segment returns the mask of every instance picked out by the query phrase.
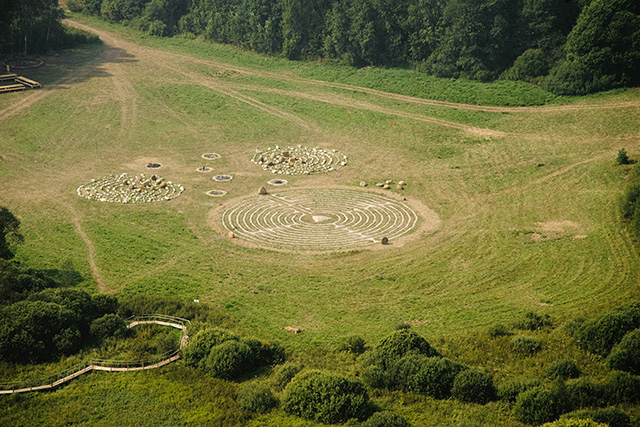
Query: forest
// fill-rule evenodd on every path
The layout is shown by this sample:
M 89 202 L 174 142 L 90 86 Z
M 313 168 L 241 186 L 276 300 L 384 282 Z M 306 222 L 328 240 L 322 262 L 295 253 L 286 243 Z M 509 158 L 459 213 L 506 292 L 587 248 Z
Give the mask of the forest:
M 536 83 L 557 94 L 580 95 L 640 83 L 640 53 L 640 3 L 631 0 L 361 0 L 69 0 L 70 9 L 101 17 L 111 22 L 127 24 L 157 36 L 201 37 L 215 42 L 231 44 L 258 52 L 298 60 L 327 60 L 357 66 L 395 66 L 408 67 L 440 77 L 463 78 L 486 81 L 502 78 Z

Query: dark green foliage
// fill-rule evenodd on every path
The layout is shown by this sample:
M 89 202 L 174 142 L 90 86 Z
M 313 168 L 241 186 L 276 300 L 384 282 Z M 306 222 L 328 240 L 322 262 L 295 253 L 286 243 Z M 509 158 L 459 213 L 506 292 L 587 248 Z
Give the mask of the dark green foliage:
M 313 420 L 325 423 L 342 423 L 352 418 L 361 419 L 366 418 L 370 410 L 369 398 L 366 389 L 362 383 L 347 378 L 336 374 L 318 371 L 306 371 L 295 376 L 285 389 L 282 404 L 283 410 L 289 414 L 296 415 L 309 420 Z
M 437 399 L 444 399 L 450 397 L 455 378 L 461 372 L 469 368 L 465 365 L 440 357 L 428 357 L 417 355 L 413 355 L 402 359 L 398 362 L 392 371 L 393 385 L 405 391 L 412 391 L 418 393 L 425 394 Z
M 361 427 L 410 427 L 409 422 L 401 416 L 390 411 L 375 412 L 368 420 L 361 424 Z
M 17 262 L 0 259 L 0 305 L 8 305 L 27 298 L 31 294 L 43 289 L 57 286 L 57 283 L 52 279 L 44 275 L 42 271 L 32 269 L 24 267 Z
M 366 343 L 364 339 L 359 336 L 354 336 L 349 337 L 345 339 L 343 343 L 340 344 L 339 349 L 341 351 L 349 352 L 358 355 L 364 353 L 366 350 Z
M 367 360 L 369 365 L 376 365 L 385 370 L 391 368 L 396 361 L 410 353 L 420 354 L 429 357 L 440 356 L 440 354 L 421 336 L 409 329 L 402 329 L 393 332 L 386 337 L 372 349 Z
M 212 348 L 226 341 L 233 340 L 238 341 L 239 337 L 226 330 L 218 328 L 207 328 L 197 332 L 194 336 L 190 337 L 189 345 L 182 351 L 186 366 L 199 367 L 204 370 L 204 363 Z
M 240 387 L 236 400 L 240 408 L 249 412 L 258 413 L 266 413 L 278 405 L 278 401 L 277 400 L 269 388 L 261 384 L 253 383 L 249 383 Z
M 302 367 L 296 364 L 289 362 L 277 366 L 271 379 L 271 383 L 276 390 L 283 390 L 286 386 L 291 380 L 296 375 L 302 370 Z
M 541 347 L 539 342 L 535 338 L 524 336 L 516 336 L 511 340 L 511 344 L 514 351 L 518 353 L 527 355 L 531 355 L 539 351 Z
M 134 315 L 151 314 L 163 314 L 187 319 L 192 321 L 196 321 L 213 324 L 219 326 L 228 326 L 230 322 L 228 315 L 217 308 L 203 303 L 199 303 L 170 296 L 148 295 L 138 294 L 140 295 L 123 296 L 119 297 L 119 308 L 118 312 L 124 319 Z
M 613 370 L 619 370 L 628 372 L 635 375 L 640 375 L 640 329 L 637 329 L 626 334 L 620 343 L 615 346 L 607 358 L 607 365 Z
M 615 344 L 619 343 L 626 333 L 640 327 L 640 303 L 634 302 L 618 308 L 600 317 L 584 323 L 576 335 L 575 338 L 579 346 L 586 350 L 603 356 L 607 356 Z
M 92 296 L 92 298 L 95 305 L 97 315 L 101 316 L 112 313 L 117 313 L 119 305 L 118 298 L 114 296 L 110 295 L 100 294 L 96 294 Z
M 123 319 L 118 316 L 117 314 L 111 313 L 96 319 L 91 323 L 90 330 L 91 335 L 96 338 L 101 340 L 113 336 L 118 337 L 122 337 L 126 336 L 128 330 Z
M 496 400 L 496 391 L 492 379 L 486 373 L 476 370 L 470 369 L 461 371 L 455 378 L 451 392 L 453 397 L 463 402 L 484 404 L 490 401 Z
M 579 95 L 621 86 L 637 84 L 640 80 L 637 71 L 640 67 L 640 4 L 635 0 L 593 0 L 582 12 L 575 26 L 567 38 L 566 50 L 567 54 L 566 61 L 551 73 L 546 86 L 555 93 Z
M 565 359 L 554 362 L 545 369 L 544 374 L 547 378 L 554 379 L 560 378 L 565 380 L 572 378 L 576 378 L 580 376 L 580 371 L 576 365 L 572 360 Z
M 497 398 L 500 400 L 510 402 L 515 402 L 518 395 L 523 392 L 528 390 L 543 385 L 540 381 L 536 379 L 524 380 L 526 379 L 519 379 L 501 385 L 497 387 Z
M 283 362 L 285 358 L 284 348 L 279 343 L 269 342 L 253 338 L 242 338 L 239 342 L 246 344 L 250 349 L 253 356 L 253 360 L 254 366 L 264 366 L 277 364 Z
M 514 413 L 516 420 L 528 424 L 537 425 L 552 421 L 559 417 L 562 412 L 562 407 L 555 392 L 542 386 L 540 386 L 528 390 L 518 395 L 514 408 Z
M 0 259 L 8 260 L 14 258 L 14 253 L 13 251 L 16 244 L 23 241 L 23 237 L 19 232 L 20 222 L 6 207 L 0 207 Z
M 505 72 L 504 77 L 511 80 L 531 81 L 535 81 L 536 78 L 547 74 L 549 70 L 549 60 L 548 55 L 544 53 L 541 49 L 528 49 L 521 54 L 518 58 L 516 58 L 512 66 Z
M 550 327 L 552 324 L 551 320 L 548 314 L 540 315 L 536 313 L 532 312 L 528 312 L 518 321 L 517 325 L 518 329 L 534 331 L 546 327 Z
M 488 333 L 491 338 L 496 338 L 502 336 L 509 336 L 514 334 L 509 330 L 509 328 L 502 324 L 492 325 L 488 330 Z
M 81 335 L 78 327 L 76 314 L 71 310 L 56 303 L 41 301 L 20 301 L 0 311 L 0 358 L 7 361 L 24 363 L 50 360 L 62 354 L 69 354 L 78 350 L 81 342 Z
M 377 365 L 371 365 L 366 367 L 365 367 L 361 375 L 362 380 L 370 387 L 377 388 L 392 387 L 393 382 L 389 377 L 391 375 Z
M 575 381 L 569 382 L 566 387 L 568 396 L 569 399 L 573 408 L 580 408 L 605 405 L 607 401 L 607 388 L 605 383 L 594 382 L 586 378 L 582 378 Z
M 596 422 L 606 424 L 610 427 L 631 427 L 630 417 L 618 408 L 614 407 L 607 407 L 609 408 L 584 410 L 577 411 L 562 415 L 561 419 L 590 419 Z
M 625 165 L 630 164 L 630 160 L 625 149 L 621 148 L 618 152 L 618 154 L 616 160 L 617 164 L 621 165 Z
M 640 185 L 636 184 L 637 179 L 634 180 L 626 189 L 622 196 L 620 197 L 619 202 L 621 213 L 624 219 L 629 220 L 630 229 L 636 236 L 640 235 L 640 221 L 638 221 L 638 216 L 640 212 Z M 637 172 L 638 168 L 637 166 L 633 172 Z
M 215 378 L 220 378 L 229 380 L 238 378 L 243 374 L 251 369 L 254 365 L 253 355 L 250 348 L 245 344 L 234 340 L 230 340 L 212 347 L 204 362 L 204 371 L 209 375 Z
M 604 382 L 605 391 L 609 404 L 630 403 L 632 404 L 640 402 L 640 377 L 627 373 L 628 372 L 615 371 Z

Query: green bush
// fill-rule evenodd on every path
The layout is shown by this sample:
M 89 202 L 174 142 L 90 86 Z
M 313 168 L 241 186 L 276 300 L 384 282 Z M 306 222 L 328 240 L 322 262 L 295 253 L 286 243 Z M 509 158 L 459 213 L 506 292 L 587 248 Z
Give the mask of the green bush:
M 625 165 L 630 164 L 630 160 L 625 149 L 621 148 L 618 152 L 617 156 L 616 161 L 618 165 Z
M 204 369 L 206 373 L 215 378 L 229 379 L 235 379 L 246 373 L 252 369 L 254 365 L 253 356 L 250 348 L 245 344 L 234 340 L 230 340 L 222 343 L 211 348 L 210 352 L 205 360 Z
M 497 398 L 500 400 L 510 402 L 515 402 L 518 395 L 523 392 L 528 390 L 542 385 L 541 381 L 536 379 L 530 380 L 522 379 L 518 379 L 501 385 L 497 387 Z
M 610 369 L 625 371 L 635 375 L 640 374 L 640 329 L 635 329 L 635 330 L 626 334 L 620 343 L 617 344 L 612 350 L 607 359 L 607 364 Z
M 299 373 L 302 369 L 299 365 L 289 362 L 282 365 L 278 366 L 275 370 L 271 379 L 271 385 L 278 390 L 283 390 L 293 377 Z
M 304 371 L 295 376 L 285 389 L 282 401 L 282 408 L 286 413 L 307 419 L 327 423 L 342 423 L 352 418 L 363 419 L 369 415 L 370 409 L 369 397 L 365 387 L 362 383 L 336 374 L 318 371 Z
M 364 368 L 362 372 L 361 377 L 364 383 L 373 388 L 377 388 L 394 387 L 395 382 L 391 378 L 391 374 L 384 370 L 380 367 L 376 365 L 372 365 Z
M 278 343 L 269 342 L 249 337 L 247 338 L 242 338 L 240 341 L 248 346 L 251 350 L 253 357 L 254 366 L 257 367 L 277 364 L 283 362 L 285 358 L 284 348 Z
M 437 399 L 444 399 L 450 397 L 455 378 L 462 371 L 469 368 L 464 365 L 450 360 L 450 359 L 438 357 L 427 357 L 420 355 L 413 355 L 400 359 L 391 371 L 392 385 L 406 391 L 410 391 L 418 393 L 425 394 Z
M 240 387 L 236 400 L 240 408 L 249 412 L 258 413 L 266 413 L 278 405 L 277 400 L 269 388 L 261 384 L 253 383 L 249 383 Z
M 537 425 L 555 420 L 561 413 L 561 407 L 555 392 L 542 386 L 540 386 L 528 390 L 518 395 L 514 408 L 514 413 L 516 420 L 528 424 Z
M 461 372 L 455 377 L 451 391 L 453 397 L 463 402 L 484 404 L 490 401 L 495 400 L 496 396 L 495 388 L 491 377 L 485 373 L 477 370 L 469 369 Z
M 540 315 L 536 313 L 532 312 L 527 312 L 517 323 L 517 328 L 523 330 L 527 330 L 534 331 L 546 327 L 552 326 L 552 324 L 549 314 Z
M 634 214 L 637 209 L 640 198 L 640 185 L 631 185 L 626 188 L 624 193 L 619 200 L 620 209 L 623 217 L 626 219 L 630 220 L 633 218 Z
M 431 357 L 440 356 L 440 354 L 422 337 L 410 329 L 401 329 L 391 333 L 372 349 L 367 360 L 367 364 L 380 366 L 384 371 L 390 368 L 396 361 L 411 353 L 419 354 Z
M 226 341 L 232 340 L 236 341 L 240 340 L 238 336 L 226 330 L 218 328 L 206 328 L 199 331 L 191 337 L 188 346 L 182 350 L 185 363 L 187 366 L 204 368 L 204 363 L 212 348 Z
M 554 379 L 558 378 L 565 379 L 576 378 L 580 376 L 580 371 L 576 365 L 572 360 L 564 359 L 556 361 L 550 365 L 545 369 L 544 374 L 547 378 Z
M 539 351 L 541 347 L 539 342 L 535 338 L 523 336 L 515 336 L 511 341 L 512 349 L 518 353 L 530 355 L 535 353 Z
M 117 297 L 110 295 L 100 294 L 96 294 L 92 296 L 96 308 L 97 316 L 101 316 L 112 313 L 117 313 L 119 304 Z
M 364 339 L 359 336 L 354 335 L 346 338 L 339 346 L 339 351 L 349 352 L 358 355 L 364 353 L 366 350 L 366 343 Z
M 560 419 L 553 422 L 543 424 L 541 427 L 608 427 L 606 424 L 598 423 L 592 420 L 588 419 Z
M 514 334 L 504 325 L 502 324 L 492 325 L 488 330 L 488 335 L 492 338 L 496 338 L 502 336 L 509 336 Z
M 584 323 L 576 335 L 576 339 L 579 346 L 584 349 L 593 353 L 603 356 L 607 356 L 613 347 L 629 332 L 640 327 L 640 303 L 634 302 L 618 308 L 598 318 Z
M 361 427 L 410 427 L 409 423 L 406 419 L 401 416 L 390 411 L 375 412 L 368 420 L 361 424 Z
M 602 406 L 606 405 L 608 400 L 607 395 L 607 389 L 604 383 L 597 383 L 585 378 L 580 379 L 567 383 L 567 391 L 572 407 L 576 408 L 580 408 L 596 406 Z
M 608 425 L 608 427 L 631 427 L 631 422 L 629 416 L 619 409 L 615 407 L 608 407 L 610 408 L 598 409 L 594 409 L 577 411 L 562 415 L 561 419 L 589 419 L 598 423 L 602 423 Z
M 610 404 L 629 403 L 631 404 L 640 402 L 640 377 L 632 375 L 626 372 L 616 371 L 611 374 L 605 381 L 604 384 L 606 396 Z
M 513 66 L 504 73 L 503 77 L 510 80 L 532 81 L 537 77 L 546 75 L 549 70 L 549 60 L 547 55 L 540 49 L 527 49 L 514 61 Z
M 116 314 L 112 313 L 111 314 L 107 314 L 93 321 L 90 326 L 90 332 L 92 336 L 100 340 L 113 336 L 118 337 L 122 337 L 126 336 L 128 331 L 127 326 L 123 319 Z

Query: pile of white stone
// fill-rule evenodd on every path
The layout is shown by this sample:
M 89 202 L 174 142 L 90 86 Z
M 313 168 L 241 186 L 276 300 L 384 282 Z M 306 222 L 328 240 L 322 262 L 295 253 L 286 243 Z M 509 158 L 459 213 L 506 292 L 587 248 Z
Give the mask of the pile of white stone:
M 256 154 L 252 157 L 252 162 L 263 167 L 264 170 L 274 173 L 292 175 L 303 175 L 327 173 L 335 170 L 339 166 L 345 166 L 349 163 L 347 156 L 340 153 L 335 149 L 330 151 L 317 147 L 313 148 L 305 147 L 299 145 L 296 147 L 270 147 L 265 150 L 256 149 Z
M 77 194 L 82 197 L 92 200 L 97 200 L 102 202 L 123 203 L 141 203 L 170 200 L 179 196 L 184 190 L 182 185 L 173 183 L 157 175 L 130 175 L 126 173 L 118 175 L 111 175 L 98 179 L 92 179 L 86 184 L 79 186 L 77 190 Z

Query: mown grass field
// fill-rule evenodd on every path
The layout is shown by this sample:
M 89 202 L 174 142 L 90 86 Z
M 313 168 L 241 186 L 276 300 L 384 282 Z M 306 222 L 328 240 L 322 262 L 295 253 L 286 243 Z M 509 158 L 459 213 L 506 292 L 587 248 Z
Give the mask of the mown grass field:
M 195 40 L 144 37 L 128 29 L 76 16 L 101 34 L 104 44 L 68 51 L 24 75 L 43 83 L 44 89 L 0 96 L 0 203 L 20 218 L 25 239 L 16 258 L 34 268 L 55 269 L 69 259 L 85 280 L 77 285 L 92 292 L 174 295 L 220 306 L 246 334 L 281 341 L 294 359 L 311 366 L 354 373 L 352 357 L 332 351 L 347 335 L 360 335 L 371 345 L 405 321 L 448 356 L 489 369 L 497 381 L 512 376 L 536 376 L 547 362 L 571 354 L 590 375 L 602 376 L 603 362 L 577 349 L 562 332 L 540 333 L 544 350 L 536 359 L 511 356 L 507 341 L 487 344 L 486 328 L 497 323 L 509 324 L 527 310 L 550 315 L 558 325 L 579 316 L 591 317 L 640 296 L 638 248 L 620 222 L 617 204 L 631 166 L 615 166 L 616 153 L 624 146 L 632 159 L 640 159 L 640 89 L 629 89 L 580 98 L 557 98 L 534 86 L 504 81 L 490 84 L 435 79 L 404 70 L 363 69 L 312 63 L 294 63 Z M 221 206 L 253 193 L 273 176 L 250 162 L 256 148 L 296 144 L 334 148 L 349 155 L 349 165 L 324 175 L 288 177 L 288 188 L 351 186 L 390 179 L 407 181 L 406 189 L 389 191 L 420 202 L 438 213 L 442 223 L 436 232 L 419 233 L 401 245 L 326 254 L 286 253 L 240 245 L 215 229 Z M 280 412 L 252 419 L 239 415 L 233 399 L 235 384 L 199 378 L 179 364 L 159 371 L 125 375 L 91 374 L 53 393 L 1 398 L 0 415 L 11 425 L 178 425 L 311 425 Z M 483 406 L 375 391 L 376 402 L 398 412 L 417 425 L 514 425 L 508 408 L 499 402 Z M 76 188 L 93 178 L 122 173 L 148 173 L 147 162 L 163 163 L 159 174 L 186 187 L 183 196 L 168 202 L 132 205 L 102 203 L 77 197 Z M 235 177 L 230 183 L 215 183 L 195 169 L 205 164 Z M 199 157 L 206 152 L 218 152 L 223 158 L 208 163 Z M 211 198 L 204 193 L 214 188 L 229 191 L 223 198 Z M 302 327 L 302 335 L 287 334 L 284 326 Z M 427 102 L 422 100 L 456 102 L 491 108 Z

